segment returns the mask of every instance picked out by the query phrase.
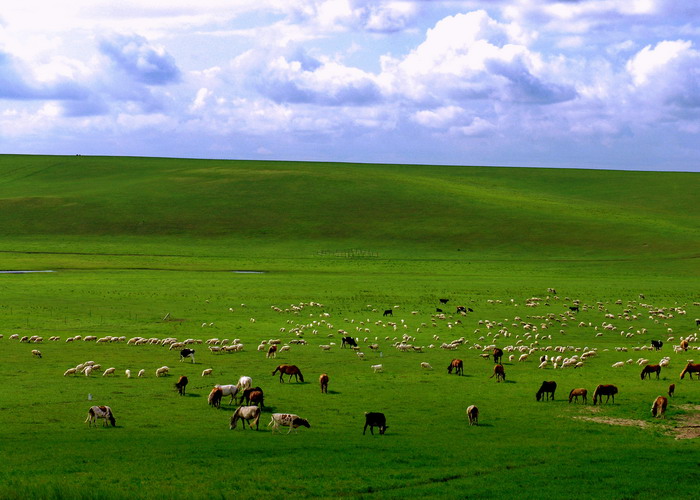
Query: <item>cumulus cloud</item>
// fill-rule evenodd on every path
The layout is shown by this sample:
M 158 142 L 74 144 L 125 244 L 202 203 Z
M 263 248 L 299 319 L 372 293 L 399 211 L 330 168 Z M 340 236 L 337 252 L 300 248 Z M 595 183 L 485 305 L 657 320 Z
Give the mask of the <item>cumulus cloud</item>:
M 152 45 L 143 37 L 136 35 L 128 35 L 114 34 L 104 38 L 100 43 L 100 51 L 110 59 L 114 65 L 135 81 L 149 85 L 163 85 L 178 82 L 181 75 L 173 57 L 168 54 L 162 46 Z

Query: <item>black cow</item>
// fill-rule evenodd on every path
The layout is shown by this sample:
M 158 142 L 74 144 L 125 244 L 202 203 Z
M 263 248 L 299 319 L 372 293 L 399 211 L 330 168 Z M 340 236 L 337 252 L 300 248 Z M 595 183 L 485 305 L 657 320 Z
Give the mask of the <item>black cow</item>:
M 659 350 L 662 348 L 663 344 L 663 342 L 659 340 L 651 340 L 651 345 L 654 349 L 655 350 Z
M 389 309 L 384 311 L 383 316 L 393 316 L 393 310 Z
M 365 412 L 365 423 L 363 433 L 364 436 L 369 425 L 372 436 L 373 434 L 373 429 L 376 425 L 379 429 L 380 435 L 383 435 L 388 427 L 386 424 L 386 418 L 383 413 L 375 412 Z
M 444 304 L 448 304 L 446 303 L 450 300 L 448 299 L 441 299 L 443 298 L 439 299 L 440 303 Z
M 579 307 L 577 306 L 569 306 L 570 311 L 574 312 L 578 312 L 579 311 Z
M 181 363 L 183 361 L 187 358 L 191 358 L 192 359 L 192 363 L 195 363 L 195 357 L 194 359 L 195 350 L 193 349 L 185 348 L 180 351 L 180 359 Z
M 350 336 L 346 336 L 342 338 L 342 341 L 341 348 L 343 348 L 347 345 L 351 347 L 357 347 L 357 344 L 354 338 Z

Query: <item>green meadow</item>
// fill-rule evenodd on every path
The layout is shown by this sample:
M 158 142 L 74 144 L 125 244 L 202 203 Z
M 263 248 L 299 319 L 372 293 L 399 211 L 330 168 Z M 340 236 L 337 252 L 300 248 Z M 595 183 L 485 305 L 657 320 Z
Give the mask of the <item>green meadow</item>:
M 700 360 L 696 340 L 685 353 L 672 349 L 683 338 L 697 336 L 696 318 L 700 318 L 700 178 L 697 174 L 541 169 L 0 155 L 0 271 L 52 271 L 0 274 L 0 499 L 308 498 L 693 498 L 700 483 L 700 381 L 678 377 L 688 359 Z M 228 428 L 235 405 L 225 398 L 221 409 L 210 408 L 206 398 L 213 384 L 231 384 L 246 374 L 266 393 L 259 431 Z M 67 338 L 89 336 L 240 340 L 243 352 L 217 354 L 196 343 L 195 363 L 179 361 L 179 353 L 164 346 L 72 341 Z M 297 413 L 312 425 L 289 434 L 272 434 L 267 424 L 273 412 Z M 594 349 L 580 368 L 538 368 L 540 355 L 579 356 Z M 87 428 L 87 409 L 94 404 L 111 406 L 117 427 Z M 64 371 L 88 360 L 116 369 L 115 376 L 63 376 Z M 363 435 L 364 411 L 383 411 L 389 426 L 385 435 Z M 504 349 L 505 383 L 491 378 L 494 362 L 480 355 L 492 344 Z M 297 364 L 306 382 L 281 382 L 270 373 L 279 363 Z M 640 357 L 656 364 L 665 355 L 671 360 L 658 379 L 640 380 Z M 591 405 L 597 384 L 615 384 L 620 389 L 614 403 Z M 665 419 L 651 418 L 651 402 L 676 384 Z M 534 395 L 544 379 L 558 382 L 555 401 L 537 402 Z M 291 348 L 268 360 L 258 344 L 277 338 Z M 568 391 L 579 387 L 588 388 L 588 404 L 568 403 Z M 342 330 L 357 339 L 364 361 L 351 349 L 341 349 Z M 473 403 L 480 408 L 479 426 L 469 426 L 464 410 Z M 449 375 L 446 369 L 453 357 L 464 360 L 464 376 Z M 401 352 L 393 346 L 404 337 L 422 352 Z M 190 378 L 185 397 L 172 387 L 181 374 Z M 330 375 L 329 394 L 319 393 L 319 374 Z M 22 343 L 12 335 L 44 337 L 42 343 Z M 125 369 L 146 371 L 144 378 L 126 378 Z M 665 342 L 661 351 L 648 350 L 652 338 Z M 455 351 L 439 347 L 456 339 L 464 339 Z M 169 365 L 170 376 L 156 378 L 155 369 Z M 472 309 L 465 317 L 455 312 L 459 304 Z M 369 366 L 383 364 L 380 374 Z

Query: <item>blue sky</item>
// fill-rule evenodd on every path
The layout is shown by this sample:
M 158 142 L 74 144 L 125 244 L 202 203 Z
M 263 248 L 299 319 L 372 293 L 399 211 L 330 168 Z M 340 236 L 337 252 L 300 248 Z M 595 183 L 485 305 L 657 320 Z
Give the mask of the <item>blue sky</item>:
M 462 1 L 384 0 L 148 0 L 25 0 L 0 7 L 0 153 L 128 155 L 213 158 L 561 167 L 700 171 L 700 3 L 671 0 Z

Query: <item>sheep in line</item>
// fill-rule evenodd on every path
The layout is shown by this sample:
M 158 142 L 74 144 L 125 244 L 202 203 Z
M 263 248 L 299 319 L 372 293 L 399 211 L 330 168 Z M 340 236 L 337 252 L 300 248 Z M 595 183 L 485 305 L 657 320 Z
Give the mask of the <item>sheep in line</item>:
M 109 367 L 111 368 L 107 368 L 103 373 L 103 377 L 107 375 L 114 374 L 116 370 L 114 367 Z
M 144 370 L 146 369 L 142 369 L 138 371 L 137 377 L 139 377 L 140 378 L 144 376 L 146 371 Z

